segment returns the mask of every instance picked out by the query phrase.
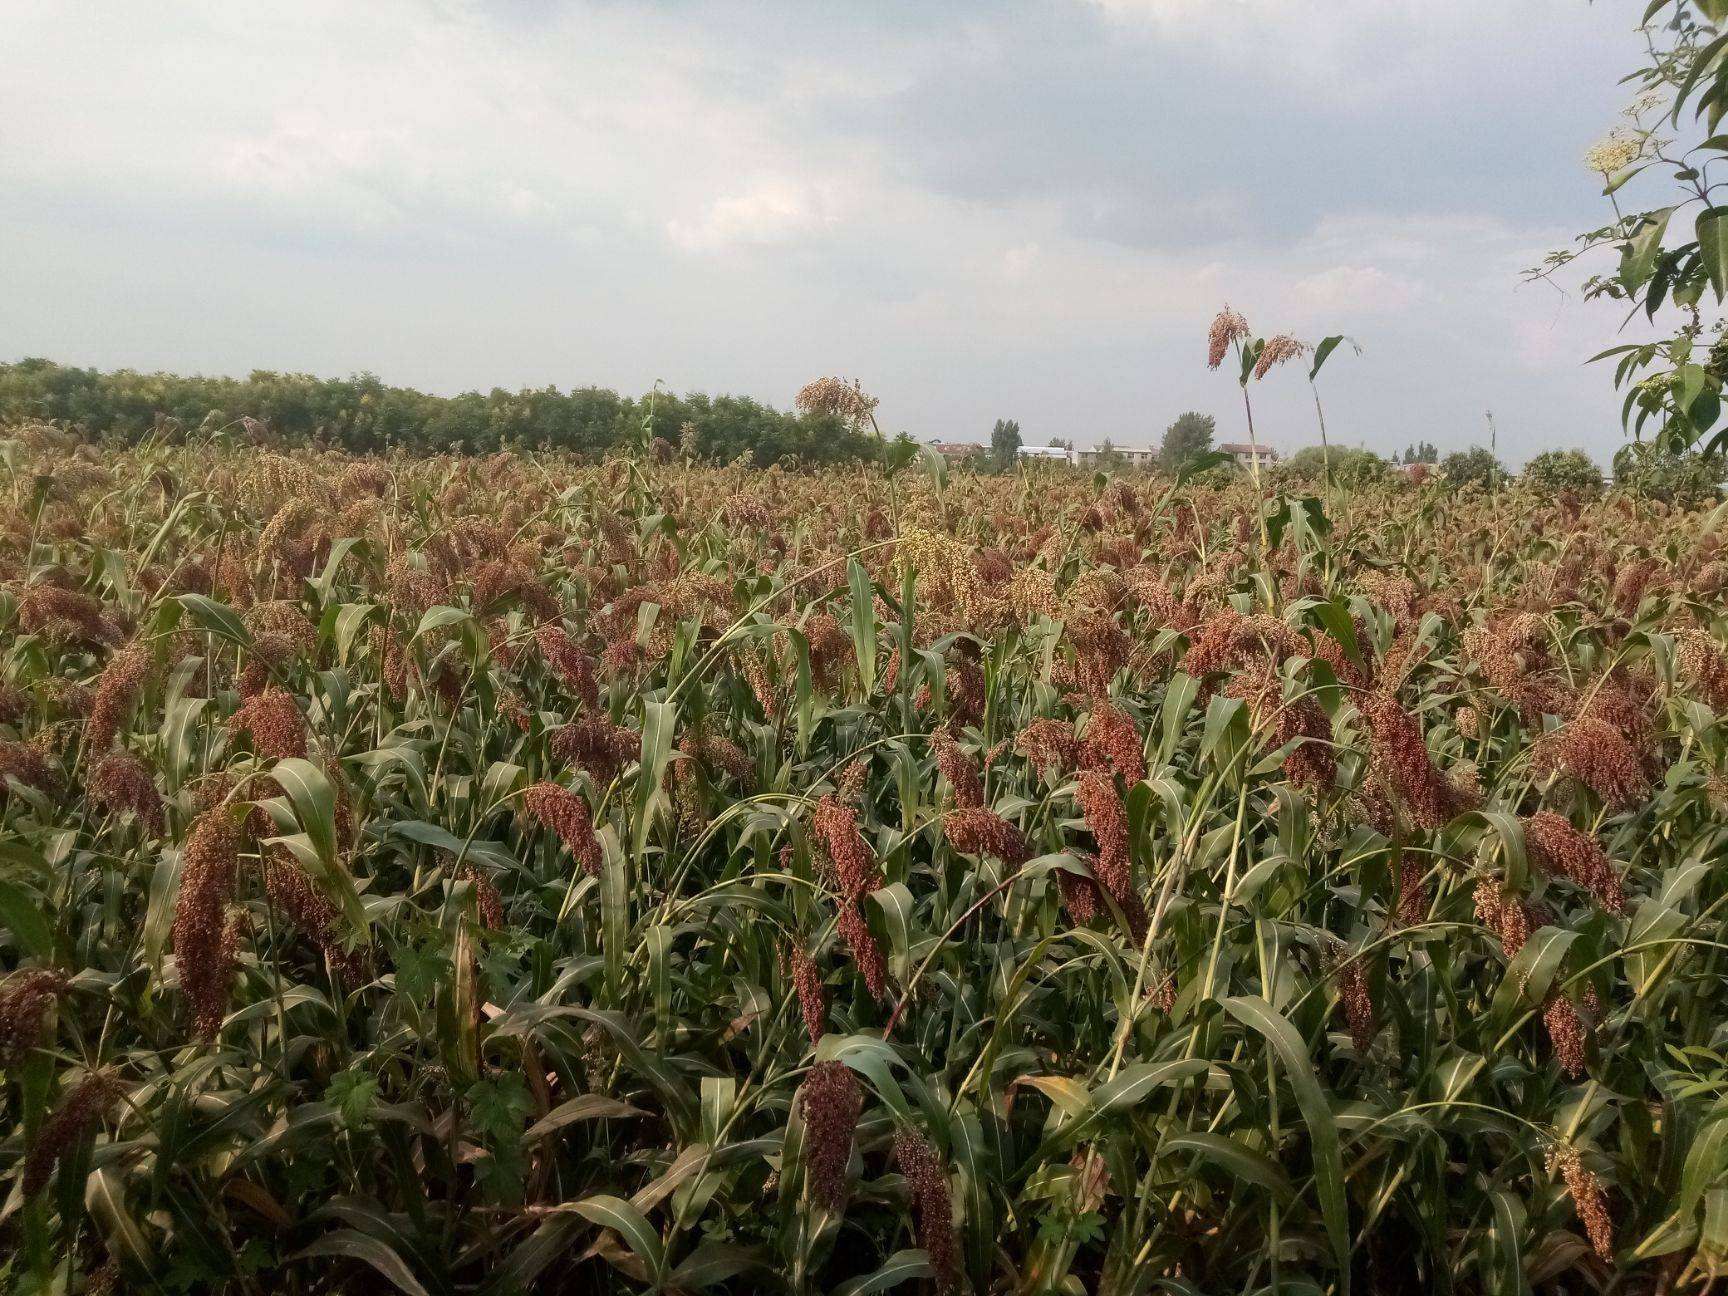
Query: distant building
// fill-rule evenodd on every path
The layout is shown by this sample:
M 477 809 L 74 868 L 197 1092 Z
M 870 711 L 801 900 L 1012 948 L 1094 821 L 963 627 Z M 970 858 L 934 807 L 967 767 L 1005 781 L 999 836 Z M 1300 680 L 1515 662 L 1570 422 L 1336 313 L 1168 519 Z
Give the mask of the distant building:
M 1084 467 L 1098 466 L 1108 454 L 1116 465 L 1139 468 L 1151 468 L 1156 466 L 1159 458 L 1159 451 L 1154 448 L 1099 445 L 1077 452 L 1077 462 Z
M 968 442 L 934 441 L 930 446 L 950 462 L 963 461 L 984 454 L 987 448 L 980 443 Z
M 1017 457 L 1023 460 L 1069 463 L 1073 462 L 1072 453 L 1069 449 L 1059 446 L 1023 446 L 1017 450 Z
M 1252 471 L 1256 466 L 1262 469 L 1269 468 L 1277 464 L 1281 458 L 1276 450 L 1268 446 L 1262 445 L 1257 447 L 1250 443 L 1223 443 L 1218 448 L 1230 455 L 1239 468 Z

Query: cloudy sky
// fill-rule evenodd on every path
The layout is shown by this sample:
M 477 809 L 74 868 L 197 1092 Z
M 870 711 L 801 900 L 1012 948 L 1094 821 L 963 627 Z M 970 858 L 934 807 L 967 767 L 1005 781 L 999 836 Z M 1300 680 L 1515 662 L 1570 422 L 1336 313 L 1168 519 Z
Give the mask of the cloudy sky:
M 432 391 L 552 384 L 745 392 L 784 406 L 804 380 L 828 372 L 860 377 L 881 399 L 886 426 L 922 437 L 985 438 L 995 417 L 1017 417 L 1030 444 L 1057 436 L 1145 445 L 1184 408 L 1214 412 L 1226 437 L 1243 433 L 1234 381 L 1203 366 L 1207 321 L 1228 300 L 1262 332 L 1349 333 L 1364 353 L 1334 357 L 1322 379 L 1334 438 L 1389 452 L 1424 437 L 1449 450 L 1482 440 L 1491 408 L 1509 461 L 1551 445 L 1583 445 L 1604 458 L 1620 437 L 1609 372 L 1580 362 L 1615 339 L 1616 311 L 1520 278 L 1519 271 L 1605 215 L 1579 155 L 1614 122 L 1642 0 L 1018 0 L 996 3 L 637 0 L 443 0 L 145 5 L 0 0 L 9 58 L 0 85 L 0 359 L 37 355 L 91 366 L 235 373 L 266 367 L 337 375 L 362 370 Z M 1315 440 L 1306 385 L 1292 369 L 1258 391 L 1262 436 L 1287 450 Z

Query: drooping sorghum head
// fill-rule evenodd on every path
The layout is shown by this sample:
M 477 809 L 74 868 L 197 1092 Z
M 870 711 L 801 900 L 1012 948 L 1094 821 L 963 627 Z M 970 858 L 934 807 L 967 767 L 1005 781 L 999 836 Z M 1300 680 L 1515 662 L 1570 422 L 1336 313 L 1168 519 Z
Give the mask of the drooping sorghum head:
M 114 1072 L 105 1069 L 89 1072 L 73 1087 L 50 1118 L 43 1124 L 25 1157 L 21 1186 L 25 1198 L 33 1197 L 47 1187 L 59 1162 L 108 1111 L 121 1096 L 121 1085 Z
M 93 750 L 102 751 L 111 744 L 137 697 L 154 671 L 154 655 L 147 643 L 135 642 L 114 654 L 105 667 L 95 689 L 89 718 L 86 723 L 86 739 Z
M 1214 318 L 1209 328 L 1207 364 L 1209 369 L 1218 369 L 1231 345 L 1247 337 L 1250 332 L 1248 322 L 1227 304 Z
M 627 764 L 641 757 L 641 736 L 636 731 L 613 723 L 602 715 L 589 715 L 562 726 L 553 732 L 550 742 L 553 752 L 562 760 L 585 771 L 601 789 L 610 784 Z
M 826 1028 L 826 995 L 821 969 L 801 945 L 793 945 L 790 957 L 790 972 L 801 1013 L 812 1047 L 819 1043 Z
M 1111 769 L 1131 785 L 1146 776 L 1146 766 L 1142 741 L 1131 720 L 1120 710 L 1107 702 L 1100 700 L 1094 703 L 1086 729 L 1081 758 L 1085 765 Z
M 1523 821 L 1525 843 L 1531 857 L 1547 872 L 1568 878 L 1592 893 L 1608 912 L 1618 914 L 1625 912 L 1626 904 L 1621 882 L 1606 854 L 1593 837 L 1575 828 L 1567 819 L 1551 811 L 1539 811 Z
M 181 882 L 171 931 L 180 985 L 197 1035 L 207 1038 L 214 1035 L 225 1013 L 233 967 L 235 934 L 230 931 L 228 906 L 234 894 L 237 859 L 243 831 L 228 807 L 218 806 L 201 814 L 194 822 L 182 853 Z
M 860 900 L 842 898 L 837 920 L 837 930 L 847 945 L 872 997 L 884 1003 L 888 996 L 888 982 L 889 972 L 886 957 L 876 937 L 870 929 Z
M 1103 889 L 1122 910 L 1136 938 L 1145 931 L 1146 915 L 1143 903 L 1133 885 L 1129 833 L 1126 812 L 1112 775 L 1102 770 L 1087 770 L 1079 778 L 1078 797 L 1084 818 L 1097 844 L 1096 876 Z
M 1307 345 L 1289 334 L 1278 334 L 1267 340 L 1254 367 L 1253 375 L 1256 380 L 1263 379 L 1272 368 L 1307 354 L 1310 349 Z
M 535 634 L 535 643 L 542 657 L 553 672 L 581 703 L 591 708 L 598 704 L 598 683 L 593 659 L 577 647 L 562 626 L 553 621 L 540 625 Z
M 897 1131 L 894 1140 L 894 1157 L 907 1181 L 917 1216 L 919 1241 L 930 1260 L 938 1289 L 944 1292 L 953 1290 L 958 1281 L 958 1257 L 953 1228 L 951 1188 L 945 1168 L 930 1142 L 920 1132 L 904 1127 Z
M 279 914 L 328 959 L 332 968 L 345 984 L 357 984 L 365 973 L 365 958 L 360 952 L 348 950 L 343 943 L 341 916 L 337 908 L 282 846 L 266 847 L 263 862 L 263 873 L 266 895 Z
M 1372 770 L 1399 800 L 1419 829 L 1437 830 L 1474 803 L 1467 793 L 1441 774 L 1430 756 L 1419 724 L 1390 694 L 1374 694 L 1358 702 L 1370 733 Z
M 1027 724 L 1015 738 L 1015 748 L 1040 770 L 1066 772 L 1078 766 L 1081 758 L 1081 744 L 1070 721 L 1051 718 L 1039 718 Z
M 983 787 L 977 771 L 959 747 L 950 730 L 945 726 L 931 734 L 931 746 L 939 769 L 951 788 L 956 806 L 963 808 L 981 807 L 984 802 Z
M 1585 1167 L 1576 1149 L 1563 1145 L 1555 1148 L 1548 1159 L 1548 1172 L 1561 1174 L 1578 1216 L 1584 1225 L 1592 1247 L 1597 1256 L 1606 1263 L 1612 1263 L 1614 1255 L 1613 1227 L 1605 1196 L 1597 1177 Z
M 92 767 L 88 788 L 93 801 L 112 813 L 131 812 L 152 836 L 160 836 L 164 827 L 162 801 L 148 769 L 138 757 L 127 751 L 115 749 L 100 757 Z
M 530 787 L 524 792 L 522 801 L 524 812 L 533 822 L 555 834 L 590 876 L 599 877 L 602 865 L 602 849 L 595 832 L 591 811 L 586 800 L 576 793 L 555 783 L 543 781 Z
M 991 855 L 1010 865 L 1022 864 L 1029 856 L 1029 848 L 1020 830 L 992 810 L 980 806 L 959 808 L 948 813 L 943 819 L 944 831 L 951 845 L 963 855 Z
M 836 794 L 827 794 L 820 799 L 811 816 L 810 829 L 812 838 L 821 849 L 831 869 L 835 884 L 846 899 L 856 900 L 881 886 L 883 879 L 874 855 L 858 829 L 856 811 Z
M 275 760 L 305 756 L 307 749 L 306 723 L 293 696 L 280 689 L 267 688 L 247 699 L 230 719 L 229 726 L 233 731 L 246 733 L 259 755 Z
M 863 1095 L 855 1075 L 843 1061 L 828 1061 L 815 1063 L 800 1086 L 798 1098 L 806 1128 L 807 1181 L 811 1195 L 821 1206 L 831 1210 L 840 1208 L 845 1196 L 847 1167 L 852 1151 Z
M 1611 811 L 1631 810 L 1642 801 L 1649 789 L 1650 778 L 1639 752 L 1615 726 L 1595 716 L 1581 715 L 1538 741 L 1533 748 L 1534 767 L 1541 773 L 1563 772 L 1592 790 Z
M 47 1014 L 50 1008 L 66 990 L 66 977 L 55 969 L 37 967 L 15 972 L 0 984 L 0 1067 L 11 1069 L 41 1043 Z

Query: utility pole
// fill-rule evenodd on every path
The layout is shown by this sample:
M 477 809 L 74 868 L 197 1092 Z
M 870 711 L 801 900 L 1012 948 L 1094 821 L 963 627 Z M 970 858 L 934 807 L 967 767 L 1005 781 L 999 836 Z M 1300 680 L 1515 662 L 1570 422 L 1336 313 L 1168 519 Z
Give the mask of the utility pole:
M 1497 430 L 1491 408 L 1485 412 L 1486 419 L 1490 435 L 1490 450 L 1494 460 L 1494 466 L 1492 470 L 1492 478 L 1496 491 L 1499 483 L 1499 469 L 1497 453 Z

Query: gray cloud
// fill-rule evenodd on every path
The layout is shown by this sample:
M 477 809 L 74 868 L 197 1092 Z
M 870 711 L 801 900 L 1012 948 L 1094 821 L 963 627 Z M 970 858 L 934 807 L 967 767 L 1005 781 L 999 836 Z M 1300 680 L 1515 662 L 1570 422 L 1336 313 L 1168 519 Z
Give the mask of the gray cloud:
M 1018 416 L 1030 436 L 1149 440 L 1181 408 L 1212 408 L 1233 431 L 1235 387 L 1199 364 L 1206 320 L 1228 298 L 1264 328 L 1351 332 L 1367 349 L 1326 376 L 1342 436 L 1388 450 L 1419 438 L 1466 445 L 1494 407 L 1513 458 L 1555 442 L 1608 451 L 1618 436 L 1607 376 L 1577 363 L 1612 338 L 1615 315 L 1519 282 L 1517 271 L 1599 214 L 1577 155 L 1610 121 L 1634 15 L 1611 3 L 1381 0 L 1021 0 L 1000 6 L 857 5 L 401 0 L 243 11 L 206 1 L 155 11 L 0 0 L 14 55 L 0 98 L 0 240 L 0 355 L 187 370 L 362 369 L 436 390 L 546 382 L 745 390 L 782 403 L 815 372 L 855 372 L 882 395 L 889 419 L 921 435 L 983 437 L 995 416 Z M 1290 449 L 1310 439 L 1306 388 L 1294 380 L 1263 395 L 1270 436 Z

